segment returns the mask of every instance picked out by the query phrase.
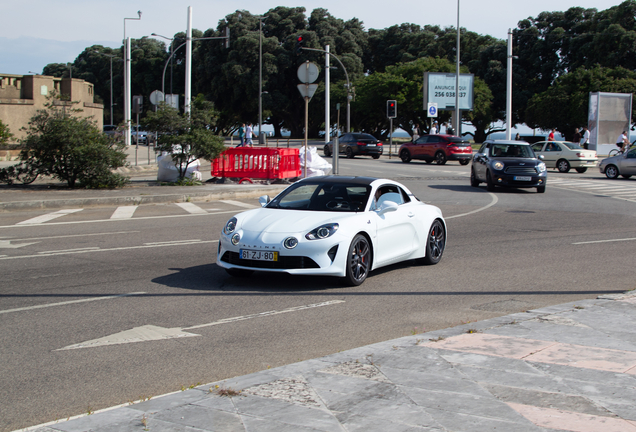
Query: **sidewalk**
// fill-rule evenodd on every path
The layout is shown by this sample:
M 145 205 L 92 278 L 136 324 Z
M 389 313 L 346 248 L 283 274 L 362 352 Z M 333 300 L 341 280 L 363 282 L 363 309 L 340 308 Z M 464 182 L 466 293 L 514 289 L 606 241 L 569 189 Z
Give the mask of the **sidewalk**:
M 319 358 L 204 385 L 70 419 L 26 429 L 41 432 L 64 431 L 244 431 L 255 432 L 348 431 L 466 431 L 564 431 L 617 432 L 636 431 L 636 293 L 609 295 L 597 299 L 564 304 L 379 343 Z

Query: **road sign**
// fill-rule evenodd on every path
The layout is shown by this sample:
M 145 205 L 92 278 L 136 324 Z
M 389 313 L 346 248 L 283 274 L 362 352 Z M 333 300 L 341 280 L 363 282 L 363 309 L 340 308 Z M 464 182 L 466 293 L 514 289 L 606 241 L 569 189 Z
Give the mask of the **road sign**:
M 437 103 L 428 103 L 428 117 L 437 117 L 438 115 Z
M 151 93 L 150 98 L 150 102 L 154 105 L 158 105 L 159 103 L 164 101 L 164 93 L 158 90 L 156 90 Z
M 308 61 L 299 66 L 297 73 L 297 75 L 300 81 L 305 84 L 309 84 L 315 82 L 318 77 L 319 71 L 317 65 Z
M 315 93 L 316 89 L 317 91 L 318 84 L 299 84 L 297 86 L 303 98 L 307 98 L 311 99 Z

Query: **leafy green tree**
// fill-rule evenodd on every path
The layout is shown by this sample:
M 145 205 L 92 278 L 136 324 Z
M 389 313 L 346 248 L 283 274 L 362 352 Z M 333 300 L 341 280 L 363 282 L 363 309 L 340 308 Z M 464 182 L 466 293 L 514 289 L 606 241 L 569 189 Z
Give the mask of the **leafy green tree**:
M 126 183 L 128 179 L 112 171 L 125 165 L 126 159 L 123 143 L 112 140 L 99 129 L 91 118 L 76 116 L 81 110 L 73 108 L 74 102 L 62 101 L 53 93 L 45 105 L 46 109 L 40 110 L 32 117 L 26 130 L 27 136 L 20 141 L 23 148 L 20 155 L 21 163 L 40 175 L 49 175 L 67 183 L 71 188 L 79 184 L 85 187 L 95 188 L 100 187 L 120 187 Z
M 178 171 L 180 181 L 185 179 L 188 167 L 198 159 L 213 160 L 224 150 L 224 140 L 213 131 L 218 112 L 214 108 L 212 103 L 205 100 L 201 94 L 193 100 L 190 114 L 181 114 L 178 110 L 161 103 L 159 109 L 155 112 L 149 112 L 144 121 L 146 127 L 159 133 L 157 150 L 170 153 Z
M 621 68 L 605 68 L 598 66 L 588 71 L 582 67 L 559 77 L 549 89 L 532 97 L 528 104 L 526 112 L 526 124 L 531 127 L 540 128 L 546 130 L 554 128 L 565 135 L 566 139 L 571 139 L 575 128 L 583 126 L 587 124 L 589 97 L 589 92 L 605 92 L 628 93 L 636 94 L 636 72 Z M 632 119 L 636 113 L 636 107 L 633 106 Z
M 3 123 L 1 119 L 0 120 L 0 145 L 4 145 L 6 144 L 12 139 L 13 135 L 10 131 L 8 126 Z

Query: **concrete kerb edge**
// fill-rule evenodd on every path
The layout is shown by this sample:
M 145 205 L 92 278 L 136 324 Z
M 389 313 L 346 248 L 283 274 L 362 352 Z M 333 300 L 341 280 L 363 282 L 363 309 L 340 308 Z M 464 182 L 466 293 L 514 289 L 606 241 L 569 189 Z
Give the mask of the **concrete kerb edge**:
M 159 204 L 185 202 L 201 202 L 228 199 L 254 198 L 269 194 L 276 195 L 288 185 L 281 185 L 279 186 L 258 188 L 258 189 L 248 187 L 246 190 L 233 190 L 186 194 L 182 193 L 176 194 L 150 195 L 135 196 L 78 198 L 70 199 L 37 200 L 33 201 L 19 201 L 0 203 L 0 211 L 5 212 L 29 210 L 42 210 L 66 208 L 110 206 L 123 206 L 147 204 Z

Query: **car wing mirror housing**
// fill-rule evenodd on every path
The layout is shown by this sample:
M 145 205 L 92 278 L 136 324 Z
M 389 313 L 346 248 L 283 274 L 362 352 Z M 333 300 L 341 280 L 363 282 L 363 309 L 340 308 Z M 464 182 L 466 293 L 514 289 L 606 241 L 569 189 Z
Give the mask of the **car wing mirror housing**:
M 378 209 L 378 214 L 381 215 L 390 212 L 396 211 L 398 208 L 398 204 L 392 201 L 386 201 L 382 203 L 381 203 Z
M 260 196 L 258 199 L 258 201 L 261 206 L 261 207 L 265 207 L 270 201 L 270 197 L 267 195 L 263 195 L 265 196 Z
M 545 159 L 544 155 L 538 155 L 538 159 L 543 160 Z

